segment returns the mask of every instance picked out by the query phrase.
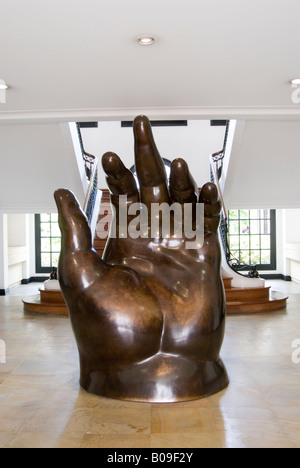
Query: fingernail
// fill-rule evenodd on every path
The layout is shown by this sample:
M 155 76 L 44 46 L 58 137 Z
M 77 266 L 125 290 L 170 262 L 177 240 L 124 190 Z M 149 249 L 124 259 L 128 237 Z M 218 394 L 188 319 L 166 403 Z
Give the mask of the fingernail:
M 142 144 L 148 144 L 153 140 L 153 136 L 152 131 L 150 120 L 145 116 L 142 115 L 135 118 L 133 126 L 134 131 L 134 135 L 137 143 Z
M 218 202 L 219 198 L 218 191 L 216 185 L 212 183 L 207 183 L 202 189 L 200 195 L 200 202 L 208 203 L 211 204 L 215 204 Z
M 118 156 L 114 153 L 108 152 L 110 153 L 105 153 L 102 158 L 102 165 L 105 172 L 108 176 L 118 179 L 125 171 L 126 173 L 126 169 L 124 165 Z
M 188 166 L 186 162 L 182 159 L 180 158 L 173 161 L 171 167 L 171 172 L 170 181 L 173 186 L 173 183 L 175 187 L 180 190 L 184 190 L 191 187 L 191 178 Z

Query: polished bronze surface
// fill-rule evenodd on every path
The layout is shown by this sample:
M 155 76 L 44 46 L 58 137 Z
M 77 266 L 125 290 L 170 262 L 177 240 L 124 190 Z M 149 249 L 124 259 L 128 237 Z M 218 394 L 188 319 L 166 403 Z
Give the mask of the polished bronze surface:
M 117 236 L 109 240 L 102 260 L 93 249 L 90 230 L 86 218 L 72 193 L 63 188 L 55 193 L 62 235 L 62 249 L 59 266 L 59 276 L 62 291 L 68 307 L 79 351 L 81 374 L 80 381 L 83 388 L 92 393 L 113 398 L 139 401 L 172 402 L 195 399 L 216 393 L 228 385 L 228 376 L 219 355 L 223 340 L 225 323 L 225 305 L 224 290 L 220 272 L 221 253 L 217 232 L 220 213 L 220 203 L 216 187 L 209 183 L 204 186 L 198 197 L 198 189 L 185 161 L 179 158 L 172 163 L 170 181 L 167 180 L 165 169 L 154 140 L 149 120 L 144 115 L 135 119 L 134 126 L 136 167 L 139 183 L 139 188 L 132 174 L 114 153 L 106 153 L 103 157 L 103 167 L 106 173 L 112 201 L 118 217 L 119 195 L 127 195 L 127 209 L 134 203 L 141 202 L 148 208 L 150 221 L 152 203 L 179 203 L 183 209 L 184 203 L 192 203 L 194 216 L 197 203 L 204 203 L 204 245 L 198 249 L 186 249 L 186 238 L 163 237 L 133 239 L 117 229 Z

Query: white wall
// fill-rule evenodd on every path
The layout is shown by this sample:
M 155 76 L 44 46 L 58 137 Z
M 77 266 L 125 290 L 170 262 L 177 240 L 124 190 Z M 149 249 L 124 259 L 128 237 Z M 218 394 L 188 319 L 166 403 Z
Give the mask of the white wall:
M 265 121 L 238 121 L 233 148 L 228 167 L 228 175 L 225 183 L 224 196 L 227 207 L 231 209 L 260 208 L 280 208 L 284 209 L 291 208 L 300 208 L 300 185 L 299 181 L 300 167 L 300 121 Z
M 223 146 L 225 127 L 211 127 L 209 121 L 196 121 L 189 121 L 187 127 L 153 127 L 153 133 L 159 150 L 162 157 L 172 160 L 179 157 L 183 158 L 188 162 L 191 172 L 200 187 L 210 180 L 209 163 L 209 157 L 211 154 L 221 150 Z M 99 188 L 107 188 L 104 172 L 101 165 L 101 159 L 103 154 L 109 151 L 117 153 L 123 161 L 125 165 L 129 168 L 134 164 L 134 141 L 132 128 L 121 128 L 121 122 L 99 122 L 99 127 L 90 129 L 82 129 L 82 135 L 85 148 L 86 151 L 98 157 L 100 161 L 99 174 Z
M 293 210 L 286 210 L 285 214 L 286 218 L 286 242 L 289 243 L 300 243 L 300 209 L 297 209 Z
M 54 191 L 59 188 L 68 188 L 73 191 L 82 203 L 85 195 L 70 133 L 69 124 L 26 124 L 22 125 L 0 125 L 0 161 L 1 165 L 0 180 L 0 211 L 7 213 L 24 213 L 55 212 L 56 208 L 53 196 Z
M 2 277 L 2 283 L 0 283 L 0 289 L 6 289 L 30 277 L 30 269 L 29 260 L 30 256 L 29 241 L 29 215 L 23 214 L 10 214 L 2 215 L 2 218 L 6 220 L 3 226 L 3 231 L 2 235 L 3 241 L 3 246 L 5 261 L 1 265 L 2 272 L 0 276 Z
M 8 233 L 8 246 L 15 247 L 26 246 L 27 225 L 26 214 L 8 214 L 8 223 L 7 227 Z
M 0 162 L 1 166 L 0 177 L 0 289 L 6 289 L 10 286 L 35 275 L 34 220 L 33 213 L 50 212 L 56 212 L 56 207 L 53 196 L 55 190 L 59 188 L 67 188 L 73 191 L 83 206 L 87 184 L 81 152 L 73 137 L 78 138 L 74 124 L 65 123 L 61 124 L 48 124 L 0 125 Z
M 288 242 L 300 242 L 299 236 L 300 228 L 300 185 L 299 181 L 300 167 L 300 123 L 296 121 L 236 121 L 235 130 L 232 140 L 231 154 L 226 154 L 225 168 L 224 175 L 228 175 L 220 182 L 224 192 L 225 206 L 229 209 L 251 209 L 264 208 L 277 210 L 277 271 L 264 272 L 264 274 L 271 273 L 290 274 L 290 267 L 286 257 L 286 246 Z

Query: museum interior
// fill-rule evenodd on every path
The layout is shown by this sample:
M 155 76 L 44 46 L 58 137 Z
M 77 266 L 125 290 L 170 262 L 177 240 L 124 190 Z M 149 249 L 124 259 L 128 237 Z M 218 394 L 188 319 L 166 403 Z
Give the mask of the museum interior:
M 142 2 L 57 0 L 1 0 L 0 11 L 0 181 L 0 448 L 113 448 L 118 449 L 267 448 L 300 448 L 300 132 L 299 1 L 278 2 L 202 0 Z M 191 205 L 194 227 L 196 207 L 203 205 L 203 241 L 189 250 L 186 231 L 179 237 L 173 231 L 164 237 L 161 223 L 155 233 L 150 224 L 150 207 L 157 203 L 180 207 L 180 227 L 188 225 L 187 204 Z M 125 235 L 119 211 L 125 197 L 126 210 L 138 205 L 139 219 L 126 212 Z M 145 232 L 141 216 L 147 210 Z

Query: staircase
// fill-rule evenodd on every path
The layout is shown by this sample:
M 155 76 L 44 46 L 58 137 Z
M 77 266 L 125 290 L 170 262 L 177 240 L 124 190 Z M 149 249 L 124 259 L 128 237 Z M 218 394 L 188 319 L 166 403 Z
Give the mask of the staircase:
M 226 296 L 227 314 L 242 314 L 263 312 L 267 312 L 285 308 L 288 297 L 278 292 L 271 291 L 269 287 L 265 287 L 265 281 L 259 278 L 249 278 L 240 274 L 233 269 L 229 262 L 231 255 L 228 240 L 228 223 L 227 214 L 220 182 L 224 171 L 223 165 L 225 156 L 227 152 L 227 144 L 231 131 L 230 120 L 227 123 L 223 148 L 220 152 L 213 154 L 210 158 L 211 180 L 217 187 L 222 206 L 221 220 L 219 231 L 219 236 L 222 249 L 222 272 L 224 277 L 224 283 Z
M 271 291 L 270 287 L 266 287 L 261 285 L 257 286 L 260 281 L 249 279 L 249 284 L 252 286 L 244 287 L 232 287 L 233 277 L 223 277 L 223 281 L 225 290 L 227 311 L 227 315 L 240 314 L 248 314 L 269 312 L 285 308 L 286 306 L 287 297 L 280 293 Z M 98 254 L 98 255 L 102 257 L 106 244 L 106 240 L 99 239 L 96 234 L 94 241 L 94 247 Z M 102 197 L 102 202 L 109 203 L 110 198 L 108 190 L 103 190 Z M 245 284 L 248 284 L 248 278 L 245 278 Z
M 29 298 L 23 300 L 24 311 L 34 313 L 55 315 L 59 315 L 68 316 L 68 310 L 61 292 L 60 290 L 45 290 L 44 288 L 40 288 L 40 294 L 33 297 Z
M 88 184 L 86 192 L 86 195 L 83 209 L 86 215 L 92 233 L 95 233 L 98 220 L 98 216 L 101 197 L 101 192 L 98 188 L 98 159 L 91 154 L 86 152 L 83 143 L 79 124 L 76 124 L 76 129 L 74 135 L 74 145 L 79 144 L 81 154 L 79 160 L 84 163 L 85 177 L 83 180 Z M 61 315 L 68 315 L 68 310 L 58 284 L 56 289 L 46 289 L 43 287 L 39 290 L 40 294 L 23 300 L 24 307 L 24 311 L 28 312 Z M 83 182 L 83 188 L 86 186 Z
M 220 232 L 220 238 L 223 248 L 223 259 L 222 266 L 224 287 L 226 296 L 227 314 L 248 314 L 269 312 L 286 308 L 287 297 L 280 293 L 271 291 L 269 287 L 265 287 L 263 280 L 251 279 L 238 274 L 232 270 L 227 261 L 228 255 L 227 230 L 227 214 L 219 182 L 222 172 L 223 163 L 228 135 L 229 127 L 228 124 L 223 150 L 211 157 L 211 170 L 212 180 L 217 186 L 222 203 L 222 218 Z M 24 300 L 24 310 L 28 312 L 69 315 L 61 292 L 56 290 L 46 290 L 42 288 L 39 295 L 30 300 Z M 78 127 L 79 135 L 81 142 L 83 157 L 86 164 L 86 170 L 90 183 L 85 205 L 84 209 L 87 214 L 92 231 L 95 232 L 95 227 L 97 219 L 97 214 L 95 210 L 98 189 L 97 180 L 97 160 L 91 155 L 85 152 Z M 106 239 L 100 239 L 96 233 L 94 239 L 94 248 L 102 258 L 106 243 Z M 101 203 L 110 203 L 109 190 L 102 190 Z M 94 225 L 92 219 L 94 214 L 96 214 Z M 98 217 L 98 222 L 101 218 L 102 217 Z
M 107 239 L 101 239 L 97 236 L 96 232 L 94 239 L 94 248 L 100 257 L 102 258 L 104 250 L 106 245 Z M 105 189 L 102 192 L 101 204 L 105 203 L 106 204 L 110 204 L 110 197 L 109 190 Z M 98 218 L 98 222 L 100 221 L 102 216 L 100 215 Z
M 227 311 L 227 315 L 241 314 L 265 313 L 286 308 L 287 297 L 280 293 L 271 291 L 269 287 L 236 287 L 232 285 L 233 281 L 233 277 L 223 277 L 223 281 L 225 290 Z M 61 292 L 56 290 L 47 290 L 40 288 L 40 295 L 30 299 L 24 300 L 24 310 L 30 312 L 36 313 L 69 315 Z M 100 239 L 96 234 L 94 240 L 94 248 L 100 257 L 102 257 L 106 243 L 106 239 Z M 108 190 L 102 190 L 102 203 L 109 203 L 110 198 Z M 254 280 L 253 286 L 257 284 Z M 249 280 L 252 286 L 251 280 Z
M 271 291 L 271 287 L 247 288 L 240 288 L 232 287 L 232 278 L 223 278 L 225 290 L 226 299 L 227 315 L 263 313 L 284 309 L 288 298 L 282 293 Z
M 223 278 L 226 298 L 227 315 L 242 314 L 264 313 L 279 310 L 285 308 L 287 299 L 283 294 L 276 292 L 271 292 L 270 287 L 258 288 L 234 288 L 231 286 L 232 278 Z M 30 299 L 23 301 L 24 305 L 24 310 L 28 312 L 61 315 L 67 316 L 68 312 L 61 291 L 55 290 L 47 290 L 40 288 L 40 294 Z M 94 243 L 100 245 L 100 239 Z M 103 248 L 101 242 L 101 250 Z

